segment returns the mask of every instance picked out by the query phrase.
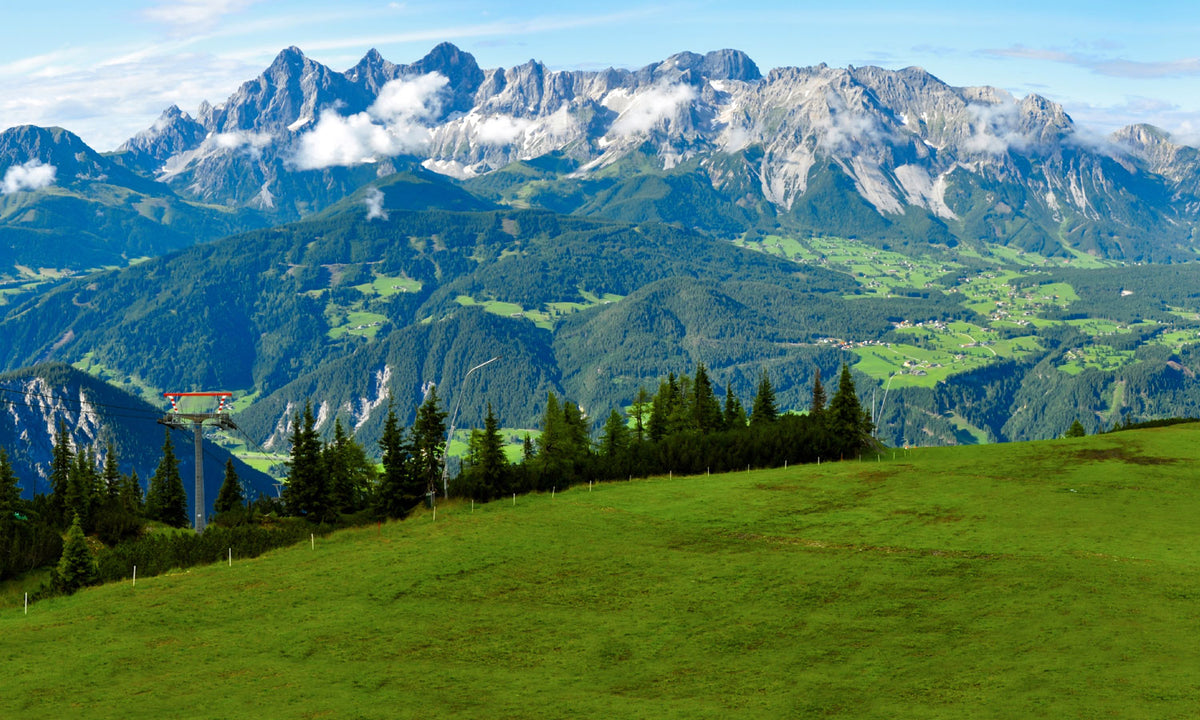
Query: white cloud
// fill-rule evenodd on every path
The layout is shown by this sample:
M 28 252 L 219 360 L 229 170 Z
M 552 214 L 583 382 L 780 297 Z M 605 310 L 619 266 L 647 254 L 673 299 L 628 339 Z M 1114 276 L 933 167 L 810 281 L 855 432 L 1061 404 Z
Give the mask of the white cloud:
M 426 146 L 430 139 L 430 130 L 422 123 L 435 116 L 440 105 L 439 95 L 448 82 L 446 78 L 435 72 L 414 78 L 403 78 L 391 81 L 383 87 L 377 100 L 367 111 L 344 117 L 333 111 L 324 112 L 313 129 L 300 137 L 300 144 L 292 159 L 298 169 L 315 169 L 333 166 L 348 166 L 375 161 L 380 158 L 416 151 Z
M 367 208 L 367 214 L 366 219 L 369 221 L 375 219 L 388 220 L 388 214 L 383 207 L 384 195 L 378 188 L 370 188 L 363 201 Z
M 53 184 L 56 176 L 56 167 L 52 165 L 43 163 L 35 158 L 21 165 L 10 166 L 7 170 L 0 185 L 0 194 L 9 194 L 25 190 L 36 190 Z
M 821 148 L 828 152 L 835 153 L 848 151 L 857 146 L 864 145 L 879 140 L 886 134 L 874 117 L 845 110 L 838 112 L 831 112 L 828 123 L 823 126 L 824 133 L 819 136 L 818 142 Z
M 213 26 L 226 15 L 241 11 L 252 4 L 255 0 L 174 0 L 161 3 L 144 11 L 144 15 L 152 20 L 175 26 L 181 30 L 187 29 L 193 32 L 197 29 L 206 29 Z
M 486 118 L 478 123 L 475 130 L 475 138 L 479 143 L 494 145 L 505 145 L 513 142 L 524 133 L 533 124 L 531 120 L 504 115 L 499 115 Z
M 213 136 L 213 141 L 220 149 L 234 150 L 245 147 L 253 154 L 257 156 L 263 148 L 270 144 L 272 140 L 269 134 L 237 131 L 236 132 L 220 133 Z
M 1000 57 L 1046 61 L 1081 67 L 1102 76 L 1139 79 L 1195 77 L 1200 74 L 1200 58 L 1194 57 L 1160 61 L 1142 61 L 1116 57 L 1081 53 L 1049 48 L 1033 48 L 1021 45 L 1017 45 L 1008 48 L 983 50 L 983 54 Z
M 1003 102 L 995 104 L 972 103 L 966 107 L 971 119 L 970 128 L 972 133 L 962 144 L 963 148 L 971 152 L 995 155 L 1002 155 L 1012 148 L 1021 151 L 1027 149 L 1031 143 L 1031 139 L 1018 131 L 1019 109 L 1015 102 Z
M 675 114 L 679 106 L 692 102 L 697 96 L 696 89 L 688 85 L 681 84 L 672 86 L 657 86 L 634 96 L 611 127 L 610 133 L 623 137 L 647 132 L 657 124 Z
M 436 72 L 412 78 L 402 78 L 390 81 L 382 87 L 376 100 L 367 111 L 373 118 L 385 122 L 395 120 L 428 120 L 440 109 L 440 92 L 448 83 L 448 78 Z

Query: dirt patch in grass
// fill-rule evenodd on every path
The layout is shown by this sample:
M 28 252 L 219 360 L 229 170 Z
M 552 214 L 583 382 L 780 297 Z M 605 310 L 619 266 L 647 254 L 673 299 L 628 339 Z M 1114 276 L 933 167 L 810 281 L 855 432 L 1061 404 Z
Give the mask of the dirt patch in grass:
M 947 508 L 932 508 L 926 510 L 904 509 L 898 509 L 891 512 L 892 515 L 910 516 L 922 521 L 926 524 L 935 524 L 961 522 L 965 516 L 955 512 Z
M 1157 457 L 1141 455 L 1130 451 L 1128 447 L 1123 445 L 1118 447 L 1099 449 L 1083 449 L 1073 452 L 1072 456 L 1075 460 L 1089 462 L 1115 461 L 1144 466 L 1176 464 L 1181 461 L 1176 458 Z
M 755 486 L 757 490 L 780 491 L 795 491 L 800 490 L 800 486 L 795 484 L 777 484 L 759 483 Z

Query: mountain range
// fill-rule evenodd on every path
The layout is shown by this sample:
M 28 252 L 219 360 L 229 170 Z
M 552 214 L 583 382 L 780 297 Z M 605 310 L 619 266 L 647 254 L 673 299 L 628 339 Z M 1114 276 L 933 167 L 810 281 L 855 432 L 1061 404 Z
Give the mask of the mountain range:
M 765 73 L 743 52 L 681 53 L 638 70 L 554 71 L 535 61 L 509 69 L 481 69 L 471 55 L 444 43 L 413 64 L 395 65 L 373 50 L 342 73 L 288 49 L 226 100 L 188 113 L 175 106 L 113 153 L 96 153 L 65 129 L 20 127 L 0 132 L 0 300 L 10 303 L 0 320 L 0 368 L 14 370 L 50 360 L 67 362 L 129 387 L 235 390 L 246 397 L 239 420 L 258 443 L 282 446 L 291 414 L 311 401 L 326 431 L 338 416 L 373 443 L 390 397 L 407 418 L 430 381 L 457 393 L 468 368 L 496 354 L 505 359 L 462 390 L 463 423 L 478 423 L 489 401 L 509 426 L 535 425 L 547 391 L 564 393 L 598 415 L 628 402 L 638 386 L 703 363 L 747 400 L 763 368 L 770 369 L 785 407 L 802 408 L 815 372 L 831 378 L 841 363 L 862 361 L 851 343 L 901 343 L 906 324 L 989 323 L 984 305 L 959 301 L 970 275 L 1037 262 L 1046 269 L 1033 283 L 1065 282 L 1061 267 L 1188 261 L 1197 257 L 1193 231 L 1200 209 L 1200 155 L 1159 129 L 1139 124 L 1101 138 L 1077 126 L 1061 107 L 1035 94 L 1020 99 L 992 87 L 952 87 L 919 68 L 778 68 Z M 1091 315 L 1082 303 L 1040 309 L 1041 323 L 999 321 L 1000 334 L 1022 348 L 1006 358 L 971 340 L 997 364 L 952 375 L 933 388 L 897 387 L 887 403 L 872 403 L 891 443 L 1040 438 L 1060 433 L 1079 411 L 1093 430 L 1129 412 L 1185 412 L 1199 400 L 1187 381 L 1200 366 L 1192 351 L 1138 345 L 1188 324 L 1190 275 L 1159 283 L 1118 268 L 1120 298 L 1137 293 L 1118 313 L 1126 324 L 1161 323 L 1156 331 L 1129 329 L 1128 367 L 1064 372 L 1082 346 L 1098 342 L 1069 324 Z M 926 263 L 942 272 L 879 295 L 851 264 L 834 267 L 821 257 L 781 256 L 784 240 L 826 238 L 901 263 Z M 864 395 L 883 382 L 858 373 Z M 1170 402 L 1157 403 L 1154 388 L 1169 388 Z M 1069 277 L 1082 290 L 1092 276 Z

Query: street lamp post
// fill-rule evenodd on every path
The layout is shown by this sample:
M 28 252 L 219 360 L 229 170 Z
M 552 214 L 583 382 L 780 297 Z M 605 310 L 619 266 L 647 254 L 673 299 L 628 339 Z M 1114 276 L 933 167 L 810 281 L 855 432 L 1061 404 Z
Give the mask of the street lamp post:
M 443 460 L 443 496 L 448 498 L 448 461 L 449 457 L 448 453 L 449 447 L 455 428 L 456 417 L 466 385 L 467 380 L 473 372 L 499 359 L 501 356 L 496 356 L 469 369 L 464 377 L 463 383 L 451 414 L 450 423 Z

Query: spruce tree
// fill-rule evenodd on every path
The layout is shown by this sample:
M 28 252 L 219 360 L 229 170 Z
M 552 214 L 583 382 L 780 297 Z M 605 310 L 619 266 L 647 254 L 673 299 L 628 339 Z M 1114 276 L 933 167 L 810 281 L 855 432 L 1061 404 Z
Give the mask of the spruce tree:
M 723 410 L 723 428 L 726 430 L 736 430 L 744 428 L 747 422 L 745 411 L 740 401 L 733 393 L 731 384 L 727 385 Z
M 413 472 L 412 449 L 404 437 L 404 430 L 399 424 L 390 402 L 382 436 L 378 443 L 382 456 L 382 470 L 375 496 L 375 512 L 379 517 L 392 518 L 403 518 L 420 503 L 425 491 L 425 483 L 419 478 L 415 478 Z
M 1076 419 L 1065 433 L 1064 437 L 1071 438 L 1083 437 L 1086 436 L 1086 430 L 1078 419 Z
M 53 586 L 61 592 L 69 594 L 82 587 L 96 583 L 98 573 L 97 565 L 89 547 L 78 516 L 74 516 L 73 522 L 68 530 L 64 541 L 62 555 L 53 573 Z
M 814 379 L 812 390 L 812 397 L 810 407 L 810 417 L 819 418 L 825 410 L 826 404 L 826 396 L 821 381 L 820 369 L 817 367 Z
M 244 505 L 245 499 L 241 484 L 236 472 L 232 458 L 228 458 L 226 463 L 223 482 L 214 505 L 214 512 L 218 514 L 230 512 L 241 509 Z
M 120 496 L 120 506 L 127 514 L 138 515 L 144 513 L 144 499 L 140 482 L 135 469 L 127 476 L 122 476 Z
M 873 426 L 868 415 L 859 402 L 848 365 L 843 364 L 838 387 L 829 405 L 825 423 L 836 452 L 843 457 L 857 453 L 869 443 L 871 430 Z
M 695 373 L 695 378 L 692 384 L 692 399 L 690 405 L 692 417 L 692 428 L 704 434 L 720 431 L 724 423 L 723 413 L 714 393 L 706 368 L 703 363 L 698 363 Z
M 293 416 L 293 432 L 291 438 L 291 458 L 289 462 L 289 480 L 283 492 L 283 500 L 289 515 L 304 517 L 315 522 L 322 522 L 329 519 L 330 507 L 325 473 L 322 464 L 321 443 L 315 428 L 315 421 L 310 403 L 306 403 L 303 413 Z
M 172 527 L 187 527 L 189 523 L 187 509 L 187 496 L 179 470 L 178 461 L 174 453 L 169 429 L 166 429 L 162 456 L 154 474 L 151 478 L 146 499 L 146 514 L 148 518 L 159 521 Z
M 622 477 L 628 463 L 630 432 L 625 420 L 617 410 L 613 408 L 602 430 L 600 452 L 608 476 Z
M 634 420 L 633 437 L 634 441 L 639 445 L 645 442 L 646 438 L 646 423 L 649 417 L 652 399 L 648 392 L 644 386 L 639 386 L 638 391 L 631 407 L 631 416 Z
M 556 395 L 549 391 L 541 425 L 542 434 L 536 440 L 537 454 L 536 453 L 539 486 L 549 487 L 555 484 L 563 474 L 567 459 L 568 438 L 563 413 Z
M 658 390 L 652 399 L 647 428 L 649 439 L 653 442 L 659 442 L 668 435 L 668 418 L 673 409 L 674 400 L 673 395 L 674 388 L 672 382 L 661 381 Z
M 335 513 L 346 512 L 353 512 L 355 503 L 355 488 L 347 450 L 349 439 L 344 430 L 339 418 L 335 418 L 335 430 L 333 440 L 322 449 L 322 461 L 327 480 L 329 501 Z
M 435 386 L 430 389 L 429 395 L 418 409 L 412 430 L 415 477 L 422 482 L 425 493 L 436 494 L 440 480 L 443 474 L 443 460 L 446 448 L 446 413 L 441 407 Z
M 494 414 L 492 406 L 489 401 L 483 430 L 473 432 L 470 453 L 470 468 L 467 474 L 472 491 L 470 495 L 476 499 L 486 501 L 508 493 L 510 489 L 508 461 L 504 451 L 504 442 L 499 430 L 499 424 Z
M 774 422 L 777 418 L 778 412 L 776 405 L 774 392 L 765 368 L 761 375 L 753 405 L 750 420 L 750 425 L 761 425 Z
M 57 425 L 57 431 L 52 452 L 50 479 L 51 490 L 50 505 L 50 512 L 54 524 L 59 527 L 65 527 L 70 520 L 67 510 L 66 500 L 67 490 L 74 461 L 74 454 L 64 422 L 60 420 Z
M 17 478 L 5 450 L 0 447 L 0 522 L 12 519 L 19 508 L 20 496 L 20 489 Z M 0 547 L 0 553 L 6 548 Z
M 110 501 L 115 501 L 120 495 L 122 481 L 118 467 L 118 461 L 116 452 L 113 444 L 111 441 L 107 443 L 102 476 L 105 497 Z
M 78 517 L 86 533 L 94 528 L 95 512 L 97 501 L 95 490 L 100 480 L 91 459 L 90 446 L 76 455 L 70 471 L 64 501 L 67 513 Z

